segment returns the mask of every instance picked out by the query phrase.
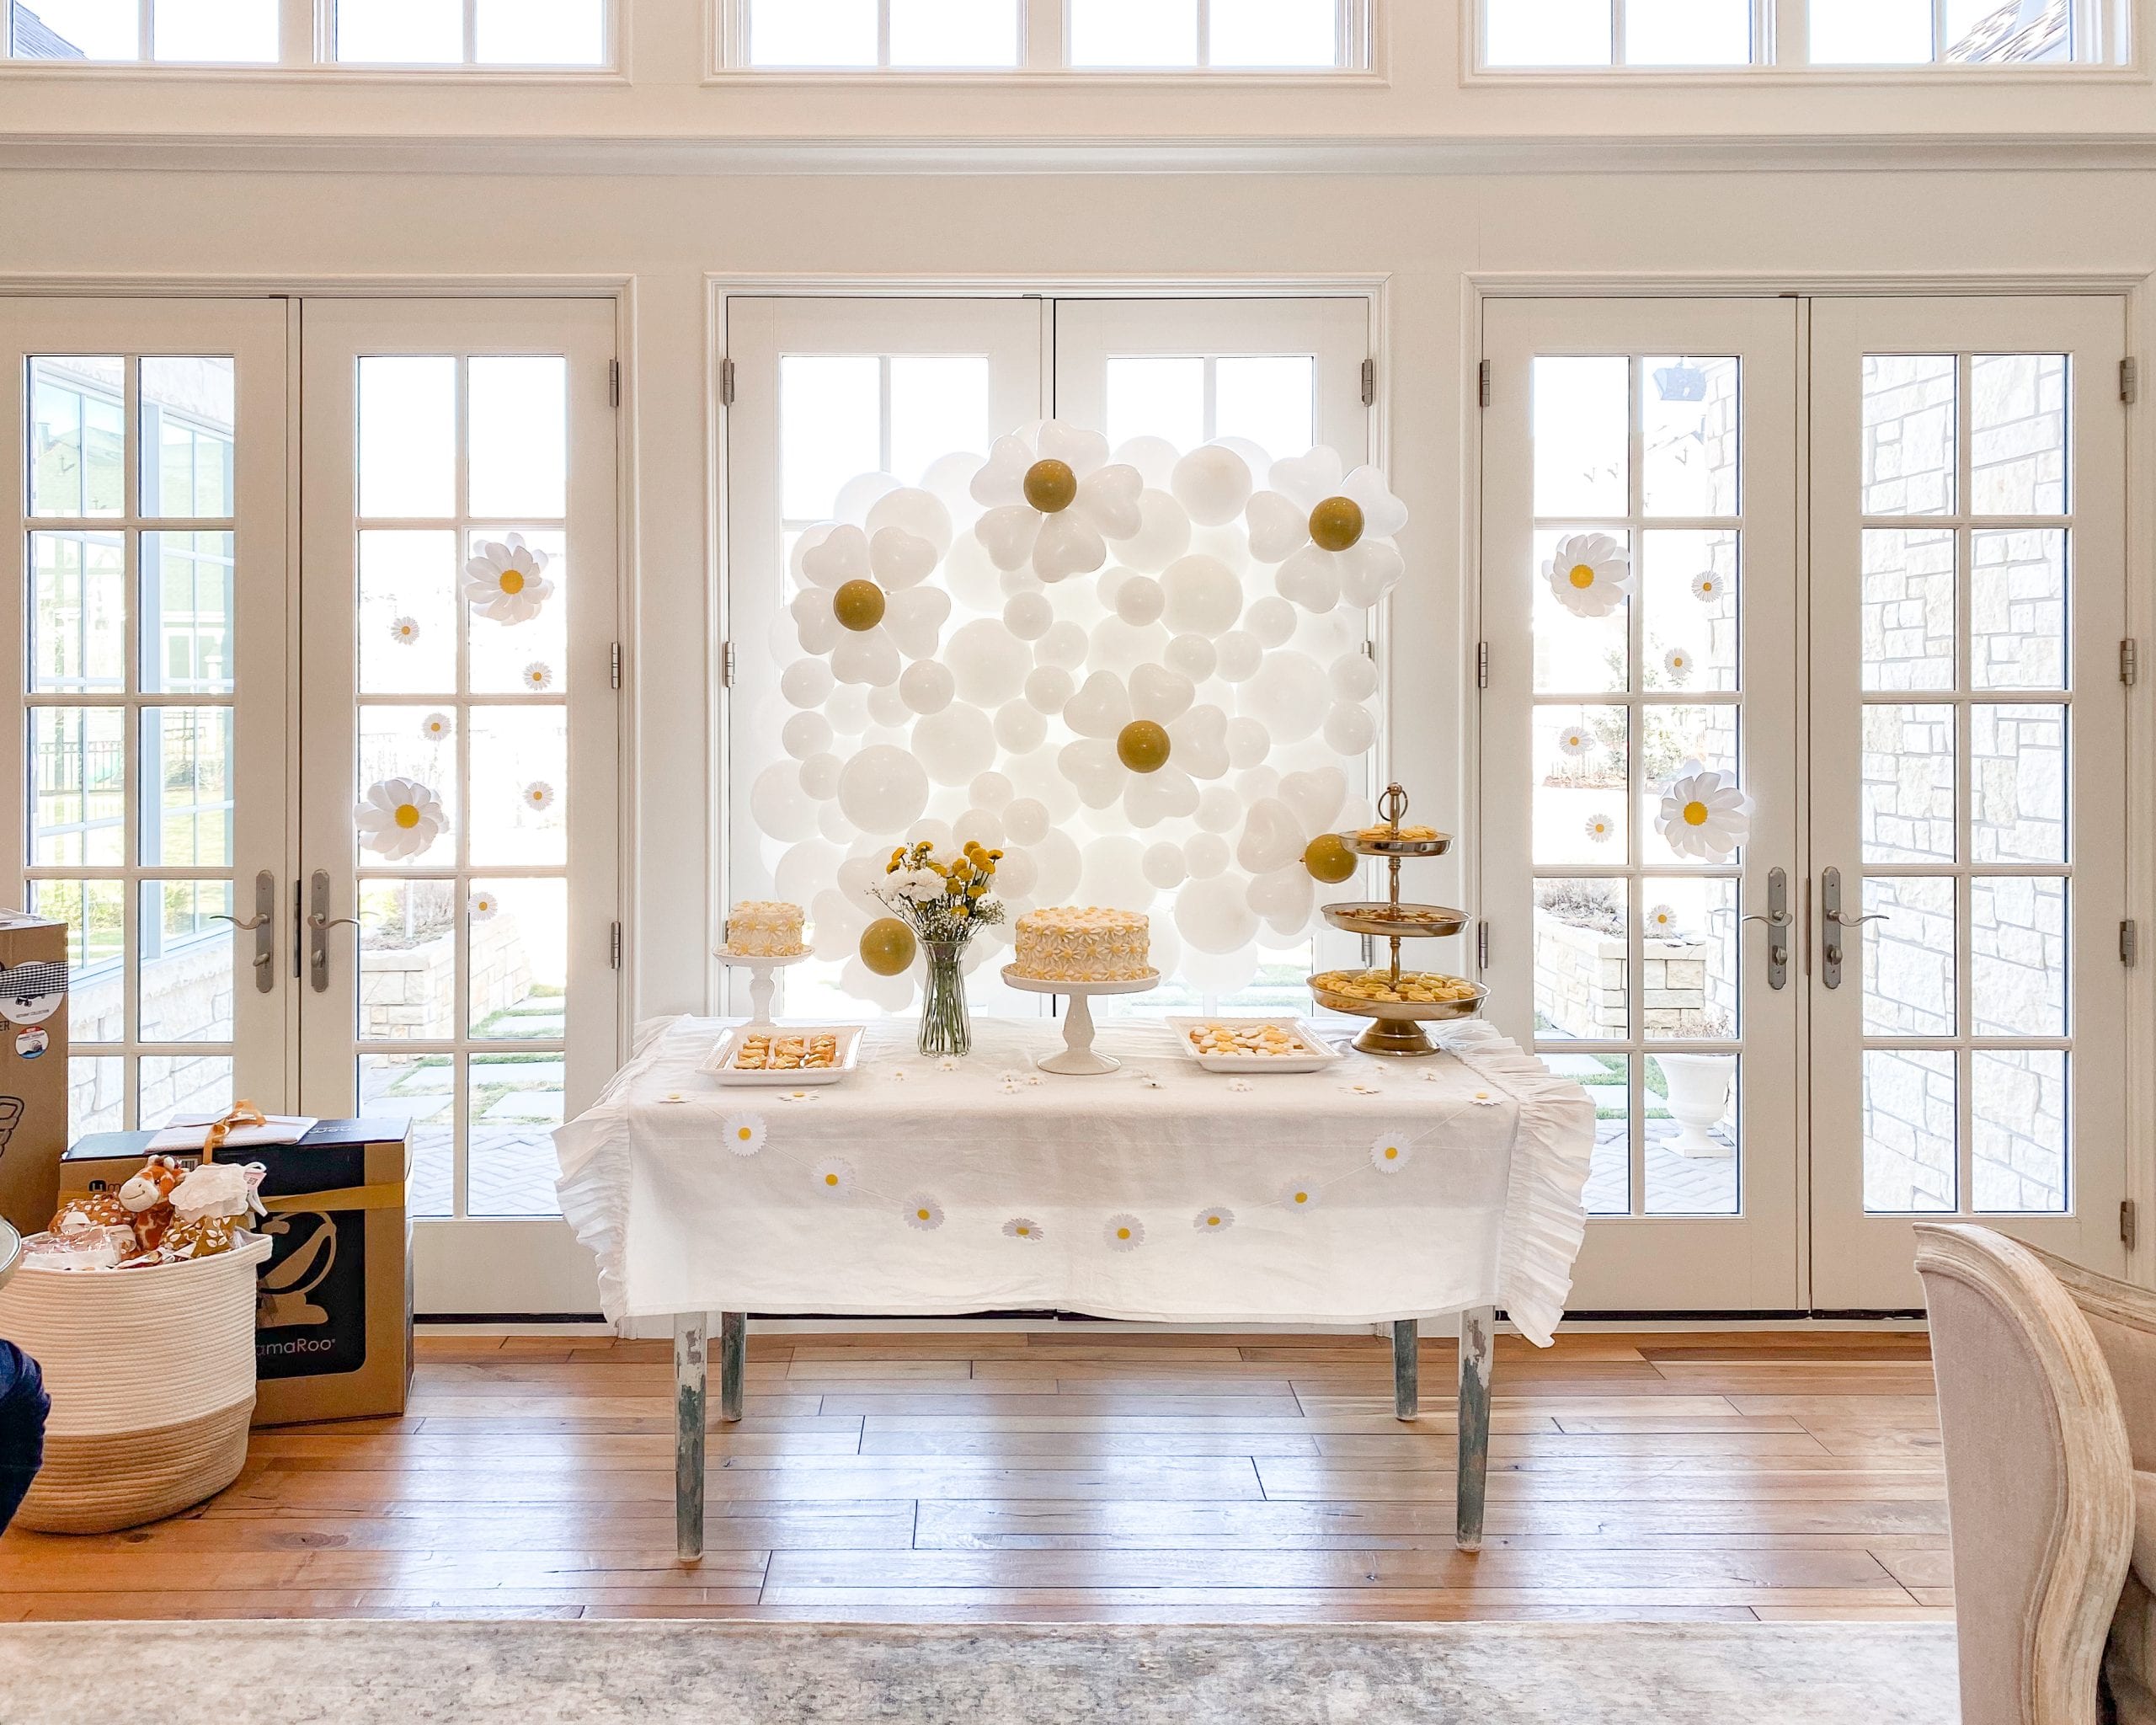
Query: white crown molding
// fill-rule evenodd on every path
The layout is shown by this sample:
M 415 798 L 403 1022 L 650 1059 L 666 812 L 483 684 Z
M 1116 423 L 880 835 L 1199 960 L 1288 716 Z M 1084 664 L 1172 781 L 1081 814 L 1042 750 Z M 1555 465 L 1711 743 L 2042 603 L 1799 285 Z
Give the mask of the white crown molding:
M 19 135 L 0 138 L 0 169 L 521 174 L 846 176 L 1240 174 L 1313 175 L 1439 175 L 1920 171 L 1951 173 L 2143 171 L 2156 168 L 2156 133 L 2099 136 L 1849 136 L 1802 137 L 1364 138 L 1043 141 L 1037 138 L 919 140 L 419 137 Z

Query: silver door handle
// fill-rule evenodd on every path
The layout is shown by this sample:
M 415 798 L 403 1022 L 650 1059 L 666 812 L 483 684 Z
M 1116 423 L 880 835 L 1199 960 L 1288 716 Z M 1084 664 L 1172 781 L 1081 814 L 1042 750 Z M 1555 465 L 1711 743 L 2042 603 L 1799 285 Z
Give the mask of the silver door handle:
M 1844 932 L 1870 921 L 1892 920 L 1884 913 L 1850 915 L 1844 912 L 1842 902 L 1842 877 L 1839 869 L 1830 867 L 1822 872 L 1821 882 L 1822 926 L 1822 980 L 1828 988 L 1839 987 L 1845 956 Z
M 329 987 L 328 939 L 328 931 L 340 926 L 359 927 L 356 918 L 332 916 L 329 913 L 330 879 L 326 871 L 314 871 L 310 880 L 310 908 L 304 920 L 309 932 L 309 958 L 311 982 L 314 991 L 325 992 Z
M 255 937 L 255 949 L 251 960 L 258 992 L 270 992 L 276 986 L 273 969 L 275 937 L 274 919 L 275 885 L 272 872 L 265 870 L 258 873 L 255 895 L 256 914 L 244 920 L 233 914 L 214 913 L 210 920 L 222 920 L 232 923 L 236 931 L 252 932 Z
M 1764 913 L 1750 913 L 1740 916 L 1740 923 L 1756 921 L 1766 924 L 1769 927 L 1769 979 L 1770 987 L 1779 991 L 1786 986 L 1790 954 L 1789 939 L 1786 932 L 1795 920 L 1787 905 L 1787 879 L 1785 870 L 1777 868 L 1769 871 L 1768 878 L 1768 911 Z

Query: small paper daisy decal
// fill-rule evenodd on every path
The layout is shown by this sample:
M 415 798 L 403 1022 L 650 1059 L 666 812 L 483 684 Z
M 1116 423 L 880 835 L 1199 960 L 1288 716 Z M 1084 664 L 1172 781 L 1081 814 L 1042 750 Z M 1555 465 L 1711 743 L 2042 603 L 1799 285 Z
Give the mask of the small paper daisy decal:
M 942 1226 L 945 1217 L 942 1207 L 931 1197 L 923 1194 L 917 1194 L 907 1201 L 905 1211 L 905 1219 L 909 1226 L 920 1231 L 931 1231 Z
M 1231 1092 L 1251 1092 L 1253 1087 L 1250 1080 L 1239 1076 L 1229 1078 L 1225 1087 Z
M 1712 603 L 1722 595 L 1724 584 L 1721 578 L 1711 571 L 1704 571 L 1695 575 L 1691 584 L 1691 590 L 1695 598 L 1705 603 Z
M 830 1157 L 819 1162 L 812 1171 L 813 1181 L 818 1190 L 829 1195 L 843 1196 L 851 1192 L 853 1183 L 853 1172 L 850 1163 L 842 1158 Z
M 452 734 L 452 721 L 448 714 L 439 712 L 427 713 L 422 721 L 421 732 L 423 740 L 431 743 L 438 743 L 447 740 Z
M 742 1156 L 753 1156 L 761 1150 L 766 1141 L 766 1124 L 761 1116 L 752 1113 L 741 1113 L 728 1116 L 722 1124 L 722 1140 L 734 1154 Z
M 1497 1107 L 1501 1105 L 1502 1098 L 1489 1091 L 1476 1091 L 1471 1099 L 1472 1104 L 1480 1107 Z
M 1646 925 L 1650 935 L 1666 937 L 1676 933 L 1679 927 L 1678 917 L 1673 906 L 1667 904 L 1653 905 L 1646 913 Z
M 1567 757 L 1578 758 L 1586 755 L 1592 747 L 1593 740 L 1591 734 L 1584 727 L 1572 724 L 1561 729 L 1557 735 L 1556 745 L 1560 751 Z
M 1002 1231 L 1006 1237 L 1033 1242 L 1037 1242 L 1044 1238 L 1044 1231 L 1039 1224 L 1028 1217 L 1013 1217 L 1004 1225 Z
M 1694 668 L 1693 655 L 1686 649 L 1680 647 L 1669 649 L 1663 657 L 1663 668 L 1673 681 L 1681 684 L 1688 681 Z
M 1614 836 L 1615 830 L 1614 822 L 1611 817 L 1603 813 L 1589 816 L 1584 825 L 1584 830 L 1589 840 L 1596 843 L 1608 842 Z
M 1103 1227 L 1103 1236 L 1110 1249 L 1120 1252 L 1134 1252 L 1143 1242 L 1145 1232 L 1142 1221 L 1134 1215 L 1118 1214 L 1108 1218 Z
M 1224 1232 L 1233 1226 L 1235 1219 L 1233 1211 L 1225 1207 L 1213 1206 L 1201 1210 L 1193 1219 L 1193 1229 L 1202 1236 Z
M 1401 1135 L 1383 1135 L 1373 1140 L 1369 1153 L 1371 1162 L 1380 1172 L 1389 1174 L 1396 1173 L 1412 1160 L 1413 1148 Z
M 389 625 L 389 633 L 392 639 L 400 645 L 414 645 L 421 634 L 420 626 L 416 619 L 408 615 L 395 617 Z
M 528 691 L 536 692 L 547 691 L 552 686 L 553 674 L 550 666 L 542 661 L 533 661 L 524 667 L 521 676 L 522 683 Z
M 1306 1212 L 1318 1206 L 1318 1190 L 1312 1182 L 1304 1178 L 1297 1178 L 1286 1183 L 1279 1190 L 1278 1201 L 1283 1208 L 1294 1213 Z
M 522 800 L 526 806 L 536 812 L 543 812 L 551 808 L 555 801 L 555 792 L 552 786 L 543 782 L 535 782 L 526 787 L 522 793 Z
M 492 920 L 500 911 L 500 902 L 497 895 L 489 889 L 480 889 L 472 892 L 469 900 L 469 911 L 472 920 L 477 922 L 483 922 Z

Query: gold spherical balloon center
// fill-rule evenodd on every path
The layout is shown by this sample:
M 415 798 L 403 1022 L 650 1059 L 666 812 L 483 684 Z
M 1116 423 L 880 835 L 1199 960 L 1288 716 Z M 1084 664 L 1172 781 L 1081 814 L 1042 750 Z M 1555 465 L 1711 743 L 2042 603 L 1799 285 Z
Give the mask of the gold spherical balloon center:
M 1327 884 L 1338 884 L 1353 876 L 1357 866 L 1356 859 L 1337 834 L 1321 834 L 1306 846 L 1303 860 L 1307 872 L 1315 879 Z
M 1171 752 L 1170 737 L 1163 727 L 1155 722 L 1140 719 L 1126 724 L 1118 734 L 1116 746 L 1118 756 L 1124 766 L 1135 772 L 1151 773 L 1166 764 Z
M 1054 458 L 1043 458 L 1034 462 L 1027 470 L 1023 481 L 1023 493 L 1028 505 L 1043 513 L 1057 513 L 1068 509 L 1077 498 L 1078 478 L 1068 463 Z
M 1364 531 L 1365 520 L 1362 508 L 1351 498 L 1337 495 L 1321 500 L 1311 510 L 1308 528 L 1314 544 L 1328 552 L 1345 552 L 1358 542 Z
M 857 578 L 843 583 L 834 593 L 833 613 L 842 627 L 855 632 L 865 632 L 875 628 L 884 617 L 887 602 L 884 593 L 873 581 Z
M 914 932 L 905 923 L 893 916 L 874 920 L 864 931 L 859 942 L 859 953 L 865 968 L 879 976 L 895 976 L 905 971 L 912 964 L 917 947 Z

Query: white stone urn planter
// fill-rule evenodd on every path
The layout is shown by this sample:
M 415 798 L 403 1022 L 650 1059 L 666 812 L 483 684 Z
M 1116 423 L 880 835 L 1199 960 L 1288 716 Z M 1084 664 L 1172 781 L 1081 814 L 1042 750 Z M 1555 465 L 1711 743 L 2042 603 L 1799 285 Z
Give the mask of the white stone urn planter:
M 1681 1128 L 1669 1146 L 1685 1156 L 1704 1159 L 1728 1159 L 1734 1155 L 1733 1145 L 1716 1140 L 1709 1134 L 1727 1114 L 1737 1058 L 1729 1054 L 1678 1054 L 1664 1052 L 1656 1055 L 1666 1081 L 1666 1107 Z

